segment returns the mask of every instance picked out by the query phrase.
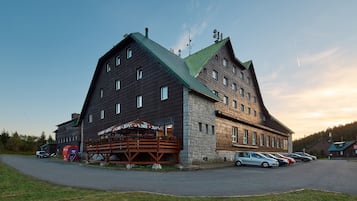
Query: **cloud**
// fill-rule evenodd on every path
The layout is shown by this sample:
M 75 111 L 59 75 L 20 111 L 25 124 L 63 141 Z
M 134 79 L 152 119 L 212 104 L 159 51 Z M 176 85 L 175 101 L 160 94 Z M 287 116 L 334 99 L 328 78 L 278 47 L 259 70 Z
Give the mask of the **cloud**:
M 357 70 L 357 59 L 352 56 L 348 52 L 350 51 L 339 48 L 331 48 L 313 54 L 300 57 L 302 68 L 291 68 L 289 72 L 281 70 L 278 71 L 279 76 L 275 77 L 276 73 L 272 72 L 270 78 L 265 80 L 262 90 L 265 104 L 271 113 L 283 122 L 295 132 L 294 139 L 338 125 L 352 122 L 357 120 L 357 107 L 355 103 L 357 99 L 357 84 L 356 80 Z

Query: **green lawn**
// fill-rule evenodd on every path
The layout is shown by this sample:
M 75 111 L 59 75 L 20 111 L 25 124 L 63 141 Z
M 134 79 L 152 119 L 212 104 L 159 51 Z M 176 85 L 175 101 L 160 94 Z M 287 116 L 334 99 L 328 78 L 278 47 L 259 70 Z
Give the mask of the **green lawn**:
M 146 201 L 150 200 L 161 201 L 176 201 L 180 200 L 197 201 L 209 201 L 213 200 L 228 201 L 250 201 L 254 200 L 259 201 L 275 200 L 280 201 L 300 201 L 304 200 L 319 201 L 325 200 L 342 201 L 356 201 L 357 197 L 345 194 L 326 192 L 311 190 L 305 190 L 280 194 L 274 194 L 262 196 L 242 197 L 181 197 L 165 195 L 161 195 L 146 193 L 132 193 L 114 192 L 93 190 L 74 188 L 56 185 L 34 179 L 30 177 L 26 176 L 7 166 L 0 162 L 0 200 L 3 201 L 14 200 L 18 201 L 23 200 L 52 200 L 83 200 L 88 201 L 97 200 L 136 201 Z

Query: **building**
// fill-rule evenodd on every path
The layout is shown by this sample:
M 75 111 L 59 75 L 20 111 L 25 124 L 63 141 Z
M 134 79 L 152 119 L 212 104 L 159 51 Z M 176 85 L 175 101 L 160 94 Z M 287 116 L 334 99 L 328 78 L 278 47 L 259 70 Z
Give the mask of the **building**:
M 357 145 L 354 140 L 350 141 L 346 141 L 336 142 L 331 143 L 328 149 L 329 152 L 329 156 L 333 158 L 340 157 L 356 157 L 357 155 Z
M 84 142 L 99 138 L 98 133 L 104 129 L 138 119 L 148 122 L 159 127 L 158 135 L 175 136 L 181 140 L 180 162 L 185 165 L 222 158 L 230 159 L 236 150 L 276 151 L 287 151 L 291 144 L 291 137 L 292 131 L 270 115 L 263 103 L 254 71 L 253 63 L 251 61 L 242 63 L 235 57 L 229 38 L 218 41 L 214 44 L 184 59 L 149 39 L 147 29 L 145 35 L 138 33 L 131 33 L 99 59 L 98 63 L 83 106 L 79 120 L 81 127 L 81 148 L 84 152 Z
M 57 124 L 57 128 L 54 132 L 57 145 L 57 155 L 62 155 L 62 150 L 64 146 L 69 145 L 73 145 L 80 146 L 80 126 L 77 125 L 78 121 L 78 119 L 80 115 L 74 112 L 71 116 L 71 120 L 62 123 L 58 125 Z

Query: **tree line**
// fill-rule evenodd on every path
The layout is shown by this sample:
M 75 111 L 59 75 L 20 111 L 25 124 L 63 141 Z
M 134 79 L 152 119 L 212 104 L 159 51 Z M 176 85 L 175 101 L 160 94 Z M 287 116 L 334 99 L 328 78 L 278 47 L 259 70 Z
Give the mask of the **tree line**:
M 45 144 L 48 143 L 55 142 L 50 134 L 47 139 L 46 136 L 44 132 L 43 131 L 40 137 L 26 135 L 22 135 L 17 132 L 15 132 L 11 134 L 7 131 L 3 130 L 1 133 L 0 138 L 0 152 L 34 152 L 38 150 L 40 150 L 40 146 Z

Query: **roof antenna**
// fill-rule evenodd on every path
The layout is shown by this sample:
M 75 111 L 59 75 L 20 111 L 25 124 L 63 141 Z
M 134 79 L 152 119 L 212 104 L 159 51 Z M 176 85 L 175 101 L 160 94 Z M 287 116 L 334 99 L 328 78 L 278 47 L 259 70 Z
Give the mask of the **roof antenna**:
M 221 33 L 218 31 L 216 30 L 218 29 L 214 29 L 213 32 L 213 38 L 216 39 L 215 42 L 216 43 L 222 40 L 223 38 L 223 33 Z
M 190 35 L 190 29 L 189 32 L 189 39 L 188 37 L 189 41 L 187 45 L 187 46 L 189 50 L 189 55 L 191 55 L 192 46 L 191 42 L 192 42 Z

